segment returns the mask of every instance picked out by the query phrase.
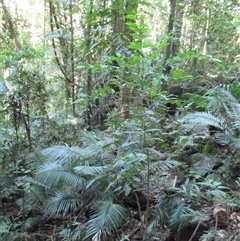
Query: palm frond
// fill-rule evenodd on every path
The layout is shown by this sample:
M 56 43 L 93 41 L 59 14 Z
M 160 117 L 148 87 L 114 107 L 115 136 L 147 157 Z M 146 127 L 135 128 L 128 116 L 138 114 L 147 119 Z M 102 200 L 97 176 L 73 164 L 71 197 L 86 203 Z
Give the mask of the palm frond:
M 94 132 L 83 132 L 80 137 L 81 142 L 82 140 L 82 145 L 85 147 L 91 145 L 89 144 L 95 143 L 100 140 Z
M 200 125 L 203 126 L 212 126 L 221 130 L 224 130 L 225 127 L 224 120 L 215 116 L 208 112 L 194 112 L 196 113 L 192 113 L 188 114 L 179 120 L 180 123 L 188 122 L 187 126 L 189 126 L 192 130 Z
M 42 205 L 43 201 L 45 200 L 47 196 L 45 191 L 43 187 L 42 186 L 32 185 L 28 188 L 28 190 L 25 194 L 24 198 L 19 198 L 21 199 L 16 200 L 16 204 L 20 207 L 22 211 L 27 213 L 33 209 L 38 205 Z
M 185 202 L 182 202 L 180 203 L 179 204 L 174 206 L 172 212 L 170 216 L 169 223 L 171 228 L 175 230 L 177 230 L 178 229 L 180 224 L 186 220 L 183 218 L 184 214 L 186 214 L 188 210 L 188 206 L 187 208 Z
M 82 159 L 86 162 L 86 158 L 82 149 L 76 146 L 72 147 L 66 146 L 54 146 L 44 149 L 42 152 L 43 155 L 49 159 L 47 160 L 56 161 L 60 163 L 58 164 L 63 164 L 70 161 L 77 161 Z
M 135 141 L 127 141 L 122 144 L 120 148 L 122 149 L 121 151 L 127 154 L 135 151 L 139 151 L 143 146 L 143 143 L 138 140 L 133 140 Z
M 59 236 L 60 236 L 62 241 L 71 241 L 72 239 L 71 238 L 72 234 L 71 233 L 71 229 L 70 228 L 66 228 L 64 229 L 59 232 Z
M 108 166 L 92 166 L 87 165 L 83 166 L 78 166 L 74 168 L 74 171 L 78 173 L 78 174 L 85 175 L 95 175 L 105 173 L 108 168 Z
M 156 161 L 151 163 L 150 168 L 150 169 L 154 171 L 161 170 L 168 170 L 178 167 L 181 163 L 179 161 L 173 160 L 166 160 L 162 161 Z
M 229 119 L 233 121 L 238 119 L 240 114 L 240 104 L 236 98 L 232 95 L 230 91 L 223 88 L 217 87 L 207 92 L 205 97 L 208 101 L 207 109 L 212 113 L 217 116 L 223 116 L 227 119 Z
M 128 177 L 129 175 L 132 170 L 135 174 L 137 169 L 138 171 L 145 169 L 144 164 L 146 164 L 147 156 L 146 154 L 142 153 L 131 153 L 117 160 L 115 164 L 111 167 L 113 168 L 115 172 L 117 171 L 119 175 L 118 175 L 120 179 L 124 177 L 125 173 Z M 119 181 L 118 179 L 115 181 Z
M 89 221 L 90 227 L 87 231 L 85 238 L 86 238 L 97 233 L 101 230 L 107 232 L 107 234 L 112 234 L 121 224 L 123 220 L 124 214 L 124 209 L 121 205 L 113 203 L 112 200 L 103 200 L 105 201 L 100 201 L 96 203 L 96 209 L 93 211 Z
M 85 183 L 85 179 L 82 177 L 72 172 L 71 168 L 60 164 L 55 162 L 56 163 L 46 163 L 40 166 L 36 172 L 35 177 L 36 180 L 41 183 L 47 186 L 48 188 L 55 187 L 61 182 L 66 184 L 67 185 L 83 187 Z
M 41 150 L 37 149 L 36 149 L 30 153 L 26 156 L 26 163 L 28 168 L 32 170 L 36 168 L 38 166 L 46 161 L 46 156 L 44 156 Z
M 158 196 L 160 197 L 156 197 L 156 203 L 157 201 L 156 209 L 153 214 L 153 219 L 150 223 L 148 227 L 148 232 L 149 232 L 158 224 L 167 225 L 174 229 L 177 229 L 179 224 L 179 219 L 183 213 L 183 209 L 186 208 L 184 200 L 181 197 L 177 196 Z
M 199 223 L 200 222 L 206 221 L 210 218 L 208 216 L 204 215 L 201 213 L 192 209 L 192 208 L 181 205 L 182 206 L 175 208 L 178 210 L 176 210 L 177 212 L 173 214 L 170 218 L 170 226 L 175 229 L 177 229 L 178 233 L 179 232 L 185 227 L 190 225 L 189 224 Z M 172 217 L 175 216 L 176 214 L 176 217 Z
M 219 86 L 216 87 L 207 91 L 206 95 L 205 93 L 205 98 L 207 99 L 211 98 L 215 98 L 215 99 L 219 97 L 219 99 L 225 100 L 223 101 L 233 102 L 237 103 L 238 101 L 231 93 L 229 90 L 230 89 L 226 89 Z
M 228 123 L 225 119 L 217 117 L 208 112 L 196 112 L 187 115 L 179 120 L 180 123 L 184 123 L 182 125 L 182 127 L 187 130 L 199 129 L 210 126 L 214 127 L 219 130 L 227 134 L 228 135 L 234 135 L 234 131 L 232 127 L 228 125 Z
M 226 134 L 224 133 L 216 133 L 214 136 L 214 141 L 220 145 L 229 145 L 231 144 L 233 140 L 233 136 L 231 134 L 227 133 Z
M 161 206 L 157 206 L 153 213 L 153 219 L 149 224 L 147 228 L 147 232 L 150 233 L 152 231 L 154 227 L 160 223 L 162 223 L 162 225 L 164 225 L 164 221 L 163 221 L 166 217 L 165 213 L 162 208 L 159 207 Z
M 60 214 L 65 214 L 68 212 L 75 210 L 80 204 L 80 196 L 72 193 L 57 191 L 54 196 L 51 197 L 47 200 L 45 208 L 47 217 L 48 216 L 52 216 L 50 217 Z
M 238 152 L 240 149 L 240 139 L 238 138 L 233 138 L 230 146 L 233 150 Z
M 100 139 L 100 138 L 95 135 L 91 132 L 87 132 L 89 133 L 83 133 L 80 139 L 82 143 L 84 152 L 84 156 L 88 158 L 107 162 L 112 161 L 115 157 L 115 156 L 109 147 L 113 144 L 114 144 L 115 140 L 114 138 L 104 137 Z

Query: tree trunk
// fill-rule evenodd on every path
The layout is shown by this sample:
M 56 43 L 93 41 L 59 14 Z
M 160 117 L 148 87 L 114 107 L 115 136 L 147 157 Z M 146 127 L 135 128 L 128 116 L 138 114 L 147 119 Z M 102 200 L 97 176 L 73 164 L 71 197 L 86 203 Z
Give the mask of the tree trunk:
M 210 9 L 208 5 L 206 11 L 207 11 L 206 16 L 207 14 L 206 26 L 204 40 L 203 54 L 205 54 L 206 56 L 207 52 L 208 38 L 209 38 L 208 34 L 210 23 Z
M 132 30 L 125 24 L 128 22 L 136 23 L 136 19 L 128 19 L 127 16 L 129 14 L 136 16 L 137 12 L 138 4 L 138 0 L 130 0 L 126 1 L 120 0 L 112 0 L 112 14 L 113 18 L 112 25 L 113 32 L 112 51 L 115 56 L 117 49 L 121 49 L 121 54 L 124 59 L 126 64 L 129 56 L 129 52 L 127 49 L 127 47 L 134 39 Z M 130 68 L 126 67 L 125 68 L 122 73 L 121 80 L 123 86 L 122 93 L 121 109 L 121 113 L 120 117 L 127 120 L 130 116 L 130 111 L 131 93 L 132 91 L 127 84 L 131 82 L 131 72 Z M 118 62 L 113 65 L 118 66 Z M 122 43 L 122 46 L 119 46 L 119 43 Z M 123 38 L 119 37 L 123 35 Z
M 76 117 L 76 112 L 75 95 L 75 71 L 74 54 L 74 34 L 73 17 L 73 4 L 72 0 L 70 0 L 69 6 L 70 16 L 70 28 L 71 36 L 70 49 L 70 53 L 71 71 L 71 82 L 72 88 L 71 92 L 72 102 L 72 108 L 73 116 Z
M 180 50 L 181 41 L 180 41 L 182 34 L 183 19 L 184 13 L 185 1 L 183 0 L 178 0 L 178 1 L 176 5 L 175 17 L 174 15 L 175 20 L 173 25 L 174 25 L 173 35 L 173 39 L 174 39 L 172 43 L 172 56 L 177 56 Z
M 176 0 L 170 0 L 170 10 L 169 14 L 168 29 L 168 33 L 169 39 L 166 45 L 165 54 L 165 62 L 164 60 L 165 65 L 163 73 L 165 75 L 169 75 L 169 74 L 171 70 L 171 66 L 168 65 L 167 60 L 172 56 L 173 52 L 172 53 L 173 49 L 172 47 L 173 45 L 173 34 L 174 22 L 175 12 L 176 4 Z
M 58 45 L 55 38 L 52 38 L 52 46 L 54 51 L 54 55 L 58 66 L 60 70 L 64 77 L 65 87 L 66 97 L 66 101 L 69 102 L 69 100 L 71 97 L 71 86 L 73 85 L 72 81 L 68 76 L 67 69 L 67 65 L 66 54 L 65 52 L 65 57 L 62 49 L 66 52 L 67 47 L 65 41 L 65 40 L 60 37 L 58 39 Z M 51 33 L 52 32 L 54 32 L 56 28 L 56 30 L 59 30 L 61 27 L 59 21 L 57 17 L 56 9 L 54 4 L 53 1 L 49 1 L 50 22 Z
M 93 1 L 94 0 L 92 0 L 87 4 L 89 4 L 88 8 L 89 10 L 86 17 L 86 45 L 87 63 L 90 67 L 91 66 L 92 62 L 92 56 L 90 51 L 91 43 L 91 39 L 92 21 Z M 87 119 L 88 129 L 91 130 L 95 127 L 94 126 L 92 119 L 92 102 L 91 98 L 93 87 L 93 75 L 92 70 L 93 69 L 89 68 L 87 72 L 87 93 L 89 100 L 88 104 L 88 108 Z
M 21 48 L 21 44 L 19 38 L 19 34 L 17 29 L 15 25 L 14 27 L 14 23 L 10 13 L 5 5 L 3 0 L 0 0 L 0 2 L 2 5 L 4 17 L 6 18 L 6 21 L 8 25 L 7 28 L 9 31 L 10 39 L 12 40 L 15 50 L 16 51 L 20 49 Z

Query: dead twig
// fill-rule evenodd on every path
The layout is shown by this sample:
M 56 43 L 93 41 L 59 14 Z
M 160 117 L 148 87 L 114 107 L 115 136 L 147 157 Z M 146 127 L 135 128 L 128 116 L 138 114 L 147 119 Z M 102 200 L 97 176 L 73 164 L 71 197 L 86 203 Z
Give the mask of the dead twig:
M 189 240 L 190 241 L 192 241 L 201 223 L 201 221 L 199 221 L 192 235 Z

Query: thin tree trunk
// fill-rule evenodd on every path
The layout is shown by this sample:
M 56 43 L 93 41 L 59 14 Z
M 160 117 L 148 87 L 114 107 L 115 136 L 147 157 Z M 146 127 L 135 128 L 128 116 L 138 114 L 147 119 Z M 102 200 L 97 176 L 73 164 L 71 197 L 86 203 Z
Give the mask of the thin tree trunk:
M 193 0 L 191 3 L 192 13 L 196 20 L 195 19 L 194 24 L 192 27 L 193 31 L 191 32 L 190 39 L 190 49 L 196 51 L 194 52 L 199 52 L 200 48 L 199 43 L 199 29 L 201 29 L 201 27 L 199 23 L 199 21 L 196 21 L 198 18 L 200 14 L 200 5 L 198 0 Z M 196 71 L 198 62 L 198 58 L 196 57 L 194 57 L 192 61 L 192 72 L 195 76 L 197 74 Z M 204 66 L 201 67 L 204 68 Z
M 198 51 L 199 50 L 198 39 L 199 33 L 199 29 L 201 29 L 199 21 L 197 21 L 198 18 L 200 14 L 200 11 L 199 0 L 193 0 L 191 3 L 191 7 L 193 16 L 196 20 L 194 22 L 194 26 L 193 24 L 192 29 L 190 37 L 190 49 Z
M 205 34 L 204 41 L 203 54 L 205 54 L 206 56 L 207 52 L 208 38 L 208 34 L 210 22 L 210 10 L 208 5 L 207 7 L 207 11 L 206 9 L 207 13 L 207 18 L 206 25 Z
M 165 62 L 164 60 L 165 65 L 164 72 L 163 70 L 164 75 L 169 75 L 170 71 L 171 71 L 171 67 L 168 65 L 167 61 L 172 55 L 173 36 L 174 20 L 176 4 L 176 0 L 170 0 L 170 9 L 168 25 L 168 31 L 169 39 L 166 46 L 165 53 Z
M 2 5 L 4 15 L 6 18 L 8 24 L 8 28 L 11 40 L 12 40 L 14 47 L 16 51 L 20 49 L 21 47 L 21 45 L 19 39 L 19 34 L 16 27 L 15 25 L 14 27 L 14 23 L 10 13 L 5 5 L 3 0 L 0 0 L 0 2 Z
M 73 85 L 72 80 L 69 78 L 66 70 L 67 66 L 66 66 L 64 58 L 62 58 L 62 55 L 61 48 L 65 48 L 66 50 L 66 45 L 64 41 L 60 37 L 59 39 L 60 47 L 59 49 L 56 43 L 55 38 L 52 38 L 52 44 L 56 61 L 59 68 L 64 77 L 65 85 L 66 97 L 66 101 L 68 102 L 71 96 L 71 93 L 70 86 Z M 55 7 L 52 1 L 49 1 L 50 19 L 50 27 L 52 32 L 54 32 L 54 27 L 55 25 L 57 30 L 61 28 L 60 27 L 56 14 L 55 9 Z
M 76 115 L 76 111 L 75 96 L 75 72 L 74 55 L 74 29 L 73 22 L 72 9 L 73 5 L 72 0 L 70 0 L 70 8 L 69 6 L 70 14 L 70 20 L 71 38 L 70 48 L 71 62 L 71 74 L 72 94 L 71 92 L 72 98 L 72 109 L 73 114 L 74 118 Z
M 174 39 L 172 43 L 172 56 L 177 56 L 180 50 L 181 41 L 180 41 L 182 33 L 183 19 L 184 13 L 185 1 L 183 0 L 178 0 L 176 7 L 174 19 L 175 19 L 174 22 L 173 39 Z
M 93 4 L 93 0 L 91 0 L 89 4 L 89 10 L 87 18 L 86 40 L 86 46 L 87 58 L 87 62 L 89 66 L 92 64 L 92 58 L 90 50 L 91 40 L 92 19 L 92 12 Z M 88 109 L 87 120 L 88 124 L 88 128 L 91 130 L 94 128 L 92 118 L 92 111 L 91 98 L 93 87 L 93 78 L 92 69 L 90 68 L 88 69 L 87 80 L 87 93 L 89 100 Z

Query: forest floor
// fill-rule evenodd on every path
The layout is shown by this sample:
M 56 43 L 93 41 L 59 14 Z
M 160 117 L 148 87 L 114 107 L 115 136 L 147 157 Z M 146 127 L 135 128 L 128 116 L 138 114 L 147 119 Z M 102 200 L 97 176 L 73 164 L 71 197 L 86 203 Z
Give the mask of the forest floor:
M 70 213 L 49 219 L 39 219 L 39 217 L 44 215 L 43 210 L 39 209 L 29 213 L 25 220 L 19 220 L 18 218 L 21 211 L 14 201 L 2 199 L 2 205 L 5 215 L 10 217 L 15 226 L 11 228 L 16 230 L 12 240 L 21 241 L 38 241 L 83 240 L 80 236 L 84 233 L 88 226 L 88 218 L 85 212 L 83 214 L 80 209 L 79 214 L 74 213 Z M 160 240 L 163 241 L 240 241 L 240 210 L 233 207 L 224 207 L 220 205 L 214 205 L 203 201 L 200 212 L 211 218 L 207 222 L 188 224 L 180 231 L 171 231 L 165 226 L 160 224 L 156 225 L 152 232 L 143 240 L 156 241 Z M 111 241 L 135 241 L 142 240 L 146 234 L 145 230 L 146 224 L 144 218 L 146 214 L 145 204 L 146 200 L 146 188 L 144 184 L 136 188 L 135 193 L 139 197 L 137 202 L 132 192 L 127 200 L 121 200 L 124 204 L 127 214 L 123 224 L 117 231 L 115 238 L 96 239 L 86 239 L 94 241 L 102 240 Z M 150 187 L 150 205 L 154 210 L 154 198 L 157 193 L 165 192 L 172 185 L 176 183 L 177 176 L 170 172 L 165 171 L 157 174 L 157 178 Z M 79 235 L 79 239 L 66 239 L 66 234 L 62 233 L 62 237 L 59 236 L 63 230 L 68 230 Z M 16 227 L 19 223 L 19 232 Z
M 170 230 L 166 224 L 168 220 L 161 222 L 155 226 L 150 234 L 146 234 L 146 228 L 151 220 L 151 214 L 146 221 L 146 213 L 147 199 L 150 199 L 149 205 L 151 210 L 154 210 L 156 206 L 156 197 L 160 194 L 174 195 L 174 191 L 170 188 L 178 187 L 185 182 L 189 175 L 192 164 L 188 164 L 188 168 L 184 170 L 166 171 L 160 171 L 153 173 L 148 192 L 148 183 L 143 183 L 134 187 L 128 197 L 124 197 L 117 201 L 123 205 L 126 211 L 126 216 L 122 225 L 116 232 L 116 237 L 101 239 L 96 238 L 86 240 L 98 241 L 102 240 L 107 241 L 135 241 L 140 240 L 159 241 L 240 241 L 240 208 L 236 205 L 231 206 L 219 199 L 215 199 L 210 202 L 203 198 L 199 203 L 198 211 L 205 216 L 207 221 L 185 223 L 183 228 L 176 230 Z M 9 233 L 12 233 L 7 240 L 23 241 L 62 241 L 83 240 L 84 233 L 88 227 L 88 216 L 84 208 L 77 213 L 70 213 L 49 219 L 43 218 L 44 214 L 44 210 L 40 207 L 32 211 L 24 218 L 19 207 L 16 203 L 16 199 L 11 199 L 0 196 L 0 212 L 9 218 Z M 217 169 L 226 164 L 222 160 L 231 160 L 231 154 L 228 148 L 220 148 L 212 147 L 218 150 L 218 152 L 213 159 L 218 159 L 213 169 L 214 173 L 210 173 L 208 177 L 218 181 L 220 176 L 217 176 Z M 180 158 L 179 156 L 180 161 L 188 162 L 194 153 L 188 152 L 190 150 L 183 150 Z M 210 157 L 205 161 L 202 159 L 194 163 L 196 167 L 205 167 L 212 161 Z M 238 176 L 239 171 L 236 167 L 235 177 Z M 166 133 L 175 129 L 173 126 L 172 130 L 166 129 Z M 76 239 L 71 235 L 76 234 Z M 194 184 L 194 179 L 190 181 Z M 232 190 L 228 193 L 232 195 Z M 0 227 L 0 236 L 2 233 Z M 240 196 L 238 193 L 236 197 Z

